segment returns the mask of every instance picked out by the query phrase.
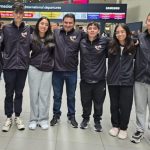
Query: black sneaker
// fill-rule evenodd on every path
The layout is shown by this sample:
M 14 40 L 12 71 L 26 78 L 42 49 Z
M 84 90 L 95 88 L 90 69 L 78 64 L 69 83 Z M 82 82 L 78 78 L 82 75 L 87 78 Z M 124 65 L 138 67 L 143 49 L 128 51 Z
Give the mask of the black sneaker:
M 84 129 L 88 128 L 88 126 L 89 120 L 87 119 L 83 119 L 83 120 L 80 125 L 81 130 L 82 129 Z
M 97 132 L 102 132 L 102 125 L 101 127 L 100 121 L 95 121 L 94 130 Z
M 59 117 L 54 115 L 51 121 L 50 120 L 50 125 L 53 126 L 55 126 L 59 121 Z
M 71 124 L 73 128 L 78 128 L 78 124 L 75 118 L 76 117 L 70 117 L 72 118 L 68 118 L 70 119 L 68 120 L 70 124 Z
M 132 141 L 130 142 L 136 143 L 140 143 L 144 136 L 144 132 L 136 131 L 132 136 L 130 140 Z

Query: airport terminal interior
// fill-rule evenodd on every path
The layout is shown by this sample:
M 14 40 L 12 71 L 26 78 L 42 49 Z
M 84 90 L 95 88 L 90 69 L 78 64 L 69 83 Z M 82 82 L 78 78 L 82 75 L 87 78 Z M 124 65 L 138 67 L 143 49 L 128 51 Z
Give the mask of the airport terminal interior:
M 128 129 L 128 138 L 124 140 L 118 139 L 117 137 L 113 137 L 109 135 L 109 130 L 111 129 L 110 108 L 110 101 L 108 92 L 108 88 L 106 92 L 106 97 L 104 103 L 102 121 L 101 121 L 103 132 L 95 132 L 93 128 L 94 125 L 92 113 L 91 115 L 90 122 L 87 129 L 73 128 L 70 125 L 67 120 L 67 111 L 66 94 L 65 85 L 64 87 L 61 110 L 62 114 L 59 122 L 55 127 L 49 126 L 49 130 L 43 130 L 39 127 L 33 131 L 28 129 L 30 109 L 30 105 L 29 90 L 28 80 L 27 78 L 25 88 L 23 94 L 23 110 L 21 116 L 24 122 L 26 127 L 24 131 L 20 131 L 16 129 L 14 122 L 9 132 L 4 132 L 0 131 L 0 145 L 0 150 L 48 150 L 150 150 L 150 130 L 148 130 L 148 116 L 147 114 L 146 129 L 145 134 L 143 139 L 140 144 L 135 144 L 130 141 L 130 137 L 135 131 L 136 127 L 135 104 L 133 103 L 129 126 Z M 96 4 L 108 4 L 111 8 L 111 4 L 127 4 L 126 17 L 126 23 L 130 24 L 131 28 L 137 27 L 138 26 L 137 30 L 144 31 L 145 27 L 145 21 L 146 17 L 149 12 L 150 4 L 149 0 L 86 0 L 83 3 L 78 0 L 19 0 L 22 2 L 27 3 L 41 3 L 46 5 L 46 3 L 58 4 L 69 5 L 67 4 L 80 5 L 85 5 Z M 1 129 L 6 118 L 4 114 L 5 83 L 4 83 L 3 74 L 0 81 L 0 130 Z M 79 125 L 82 120 L 81 113 L 82 115 L 82 110 L 79 85 L 80 81 L 80 75 L 78 70 L 78 80 L 76 92 L 76 118 Z M 114 28 L 117 22 L 109 22 L 105 20 L 103 28 L 103 33 L 109 34 L 110 37 L 113 33 Z M 51 92 L 49 118 L 51 120 L 53 116 L 53 89 Z M 86 29 L 87 21 L 77 21 L 76 28 L 82 29 Z M 0 15 L 0 22 L 5 24 L 11 21 L 10 19 L 6 19 Z M 5 3 L 9 4 L 18 0 L 0 0 L 0 4 Z M 25 22 L 34 26 L 36 21 L 37 20 L 30 21 L 30 19 Z M 52 28 L 55 28 L 55 24 L 59 21 L 52 20 Z M 60 20 L 59 22 L 60 27 L 62 24 Z M 2 14 L 2 10 L 0 8 L 0 14 Z M 102 23 L 99 21 L 100 25 Z

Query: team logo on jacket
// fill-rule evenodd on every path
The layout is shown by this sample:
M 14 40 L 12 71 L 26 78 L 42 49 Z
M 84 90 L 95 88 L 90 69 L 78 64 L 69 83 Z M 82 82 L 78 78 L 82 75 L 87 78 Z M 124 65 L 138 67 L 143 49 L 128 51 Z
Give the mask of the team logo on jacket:
M 75 40 L 76 42 L 77 37 L 75 36 L 70 36 L 70 40 L 74 42 Z
M 22 37 L 26 38 L 25 37 L 27 36 L 27 32 L 23 32 L 21 33 Z
M 96 45 L 95 48 L 97 50 L 99 50 L 103 47 L 100 45 Z

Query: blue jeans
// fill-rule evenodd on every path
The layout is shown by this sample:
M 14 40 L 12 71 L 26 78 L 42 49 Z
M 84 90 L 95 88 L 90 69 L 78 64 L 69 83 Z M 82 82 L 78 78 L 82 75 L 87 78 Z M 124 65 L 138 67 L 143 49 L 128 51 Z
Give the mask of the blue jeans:
M 54 98 L 53 112 L 55 116 L 56 115 L 59 118 L 61 114 L 61 110 L 60 112 L 62 98 L 63 88 L 64 82 L 65 80 L 66 86 L 67 100 L 68 112 L 67 114 L 68 118 L 75 116 L 75 94 L 77 82 L 77 72 L 75 71 L 54 71 L 53 74 L 52 78 L 52 82 L 54 94 L 53 98 Z

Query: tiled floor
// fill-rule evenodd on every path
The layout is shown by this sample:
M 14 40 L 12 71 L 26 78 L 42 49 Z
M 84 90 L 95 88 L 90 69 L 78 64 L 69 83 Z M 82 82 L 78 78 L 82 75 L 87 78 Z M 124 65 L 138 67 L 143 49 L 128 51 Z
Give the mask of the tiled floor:
M 24 92 L 23 110 L 22 117 L 26 125 L 26 130 L 22 131 L 18 131 L 14 124 L 11 129 L 8 133 L 4 133 L 0 131 L 0 150 L 33 150 L 31 149 L 40 150 L 150 150 L 150 131 L 146 130 L 145 137 L 140 144 L 135 144 L 131 143 L 129 139 L 131 135 L 135 129 L 135 121 L 134 104 L 128 131 L 129 137 L 125 140 L 120 140 L 116 138 L 109 136 L 108 132 L 111 127 L 110 118 L 109 106 L 109 102 L 108 91 L 105 101 L 104 108 L 103 121 L 102 119 L 103 133 L 96 133 L 93 129 L 93 119 L 91 116 L 91 121 L 88 129 L 84 130 L 80 129 L 81 128 L 76 129 L 72 128 L 67 122 L 67 118 L 66 115 L 67 111 L 66 104 L 66 98 L 65 89 L 62 101 L 62 114 L 61 121 L 58 125 L 54 127 L 50 127 L 48 131 L 44 131 L 38 128 L 34 131 L 30 131 L 28 128 L 29 111 L 29 95 L 28 82 L 26 85 Z M 4 98 L 4 83 L 2 79 L 0 82 L 0 128 L 2 127 L 2 123 L 6 120 L 5 119 L 3 108 Z M 78 85 L 76 95 L 76 117 L 78 122 L 80 123 L 82 119 L 81 116 L 82 109 L 81 107 L 79 89 L 79 83 Z M 52 107 L 53 101 L 52 97 L 53 93 L 52 93 L 51 97 L 50 120 L 52 116 Z

